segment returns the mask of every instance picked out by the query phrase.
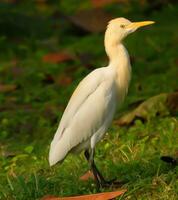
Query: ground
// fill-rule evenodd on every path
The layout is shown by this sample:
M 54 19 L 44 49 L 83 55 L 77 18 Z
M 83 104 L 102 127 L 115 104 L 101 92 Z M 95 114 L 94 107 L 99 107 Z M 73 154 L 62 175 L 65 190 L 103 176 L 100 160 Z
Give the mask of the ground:
M 39 199 L 43 196 L 48 194 L 62 196 L 96 193 L 96 185 L 92 179 L 85 182 L 78 179 L 90 168 L 82 155 L 69 155 L 63 164 L 49 168 L 48 157 L 49 146 L 64 109 L 72 92 L 81 79 L 93 69 L 107 65 L 107 59 L 105 55 L 103 44 L 103 33 L 95 33 L 91 34 L 85 33 L 80 34 L 72 29 L 67 25 L 62 26 L 55 21 L 47 16 L 29 18 L 30 14 L 25 17 L 20 15 L 21 8 L 15 9 L 8 15 L 5 6 L 1 8 L 3 19 L 0 23 L 4 28 L 1 32 L 0 41 L 0 71 L 1 75 L 0 90 L 0 193 L 0 199 L 13 199 L 22 200 Z M 162 115 L 152 116 L 146 121 L 137 118 L 131 125 L 120 127 L 114 122 L 105 137 L 96 147 L 96 163 L 108 179 L 115 177 L 124 182 L 123 188 L 127 188 L 128 192 L 118 199 L 165 199 L 173 200 L 178 199 L 178 168 L 162 162 L 159 156 L 164 155 L 176 156 L 178 149 L 178 119 L 176 114 L 166 113 Z M 125 44 L 132 59 L 132 79 L 128 95 L 124 104 L 116 113 L 115 122 L 126 112 L 133 109 L 133 104 L 159 94 L 177 91 L 178 59 L 177 54 L 178 50 L 177 21 L 178 6 L 169 5 L 159 10 L 150 13 L 145 16 L 141 13 L 133 17 L 133 13 L 129 11 L 126 15 L 129 19 L 140 20 L 146 19 L 156 21 L 155 25 L 143 29 L 133 34 L 126 39 Z M 44 56 L 56 51 L 61 52 L 67 52 L 68 56 L 67 61 L 55 63 L 44 62 Z M 112 191 L 111 187 L 101 191 Z M 115 9 L 113 9 L 114 16 L 118 16 Z M 14 23 L 17 18 L 20 25 Z M 112 7 L 107 9 L 112 10 Z

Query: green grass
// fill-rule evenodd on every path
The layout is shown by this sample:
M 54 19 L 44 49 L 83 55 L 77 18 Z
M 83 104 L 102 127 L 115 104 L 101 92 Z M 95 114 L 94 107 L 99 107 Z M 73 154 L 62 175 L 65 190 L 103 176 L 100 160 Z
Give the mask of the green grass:
M 72 35 L 67 26 L 62 31 L 57 27 L 54 31 L 51 27 L 54 22 L 47 17 L 42 19 L 34 18 L 36 24 L 29 24 L 31 30 L 40 24 L 48 29 L 29 33 L 22 38 L 17 36 L 7 35 L 1 32 L 0 39 L 0 62 L 1 84 L 14 84 L 18 86 L 16 90 L 5 93 L 0 93 L 0 199 L 12 200 L 39 199 L 43 196 L 48 194 L 62 196 L 68 196 L 82 194 L 89 194 L 97 192 L 95 183 L 91 180 L 83 182 L 78 179 L 90 168 L 82 155 L 69 155 L 63 164 L 50 168 L 48 162 L 49 145 L 56 129 L 63 111 L 73 90 L 81 79 L 91 71 L 79 59 L 61 64 L 48 64 L 42 62 L 41 57 L 47 53 L 56 50 L 66 49 L 73 54 L 82 53 L 91 54 L 90 64 L 95 68 L 108 64 L 104 52 L 102 34 L 90 34 L 83 36 Z M 160 155 L 175 155 L 178 150 L 178 117 L 169 115 L 164 117 L 157 116 L 144 123 L 138 119 L 131 127 L 119 127 L 113 124 L 104 139 L 96 147 L 96 163 L 108 179 L 115 177 L 126 183 L 121 188 L 127 188 L 128 192 L 122 197 L 117 199 L 148 199 L 159 200 L 166 199 L 173 200 L 178 199 L 178 167 L 173 167 L 164 163 L 160 159 Z M 169 6 L 158 12 L 154 12 L 148 17 L 144 17 L 141 12 L 140 18 L 155 20 L 156 24 L 129 36 L 125 42 L 128 50 L 133 60 L 133 74 L 128 96 L 125 103 L 117 113 L 116 118 L 130 109 L 129 105 L 141 99 L 145 99 L 163 92 L 171 92 L 177 90 L 177 78 L 178 70 L 177 66 L 178 38 L 177 15 L 178 7 Z M 43 81 L 47 75 L 55 76 L 63 73 L 72 77 L 72 83 L 66 87 L 55 82 L 50 84 Z M 133 13 L 127 13 L 128 18 L 132 19 Z M 101 191 L 112 191 L 111 187 Z M 9 30 L 12 26 L 5 24 Z M 11 13 L 17 13 L 21 11 L 17 10 Z M 116 12 L 115 7 L 112 12 Z

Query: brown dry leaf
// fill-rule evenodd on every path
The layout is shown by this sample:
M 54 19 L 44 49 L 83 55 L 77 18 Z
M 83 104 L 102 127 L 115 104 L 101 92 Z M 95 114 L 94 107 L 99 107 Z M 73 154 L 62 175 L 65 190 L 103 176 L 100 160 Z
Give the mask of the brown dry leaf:
M 73 24 L 87 32 L 97 33 L 105 30 L 108 22 L 109 21 L 113 18 L 110 14 L 102 10 L 102 9 L 97 8 L 95 9 L 89 10 L 85 10 L 79 11 L 76 15 L 69 17 L 69 19 Z
M 79 196 L 69 197 L 59 197 L 47 196 L 42 198 L 41 200 L 108 200 L 113 199 L 119 196 L 124 194 L 127 191 L 125 190 L 121 190 L 119 191 L 107 192 L 94 194 L 86 195 Z
M 169 114 L 169 108 L 166 104 L 168 96 L 168 94 L 166 93 L 162 93 L 164 94 L 161 94 L 154 96 L 143 102 L 136 108 L 132 111 L 126 114 L 114 122 L 116 123 L 116 124 L 121 126 L 128 125 L 132 124 L 133 123 L 135 119 L 139 118 L 140 119 L 147 120 L 152 117 L 154 117 L 157 115 L 159 115 L 164 116 Z
M 59 53 L 51 53 L 44 55 L 42 59 L 44 61 L 42 62 L 52 63 L 54 64 L 63 62 L 71 60 L 73 60 L 73 58 L 70 54 L 62 52 L 57 52 Z
M 58 198 L 52 195 L 47 195 L 43 197 L 42 196 L 41 200 L 56 200 Z
M 90 170 L 88 171 L 78 179 L 81 179 L 79 180 L 86 181 L 90 179 L 94 179 L 93 180 L 95 179 L 93 174 Z
M 115 121 L 116 124 L 121 126 L 128 125 L 132 124 L 133 123 L 135 119 L 139 118 L 140 119 L 147 120 L 152 117 L 154 117 L 158 115 L 161 116 L 165 116 L 169 114 L 175 115 L 178 111 L 178 92 L 174 92 L 172 93 L 165 93 L 154 96 L 145 101 L 141 103 L 132 111 L 122 116 L 122 117 Z
M 168 94 L 167 101 L 167 105 L 169 109 L 170 113 L 174 115 L 175 114 L 178 112 L 178 92 L 176 92 Z
M 0 92 L 6 93 L 7 92 L 11 92 L 17 89 L 17 86 L 14 84 L 4 85 L 6 84 L 0 84 Z

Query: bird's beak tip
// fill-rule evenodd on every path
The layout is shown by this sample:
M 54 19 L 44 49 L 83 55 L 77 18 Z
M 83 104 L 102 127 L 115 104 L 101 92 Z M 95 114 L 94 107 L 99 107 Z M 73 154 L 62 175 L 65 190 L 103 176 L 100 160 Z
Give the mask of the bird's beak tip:
M 146 24 L 149 25 L 156 23 L 155 21 L 146 21 L 150 24 Z

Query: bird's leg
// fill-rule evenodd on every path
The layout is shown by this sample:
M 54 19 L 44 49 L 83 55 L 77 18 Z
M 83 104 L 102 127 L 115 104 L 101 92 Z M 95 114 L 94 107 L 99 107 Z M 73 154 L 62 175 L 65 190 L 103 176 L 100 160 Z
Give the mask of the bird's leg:
M 91 169 L 95 178 L 98 188 L 100 188 L 101 184 L 99 183 L 101 182 L 100 177 L 98 174 L 98 170 L 96 170 L 96 167 L 94 163 L 94 153 L 91 153 L 91 157 L 88 150 L 87 149 L 84 153 L 85 156 L 87 160 L 90 164 Z
M 105 180 L 105 179 L 96 166 L 94 160 L 94 150 L 91 150 L 91 154 L 90 155 L 88 150 L 85 151 L 85 156 L 88 161 L 89 161 L 91 168 L 92 171 L 96 180 L 98 187 L 104 187 L 113 185 L 117 185 L 117 186 L 121 184 L 121 182 L 116 182 L 116 179 L 108 180 L 110 181 Z

